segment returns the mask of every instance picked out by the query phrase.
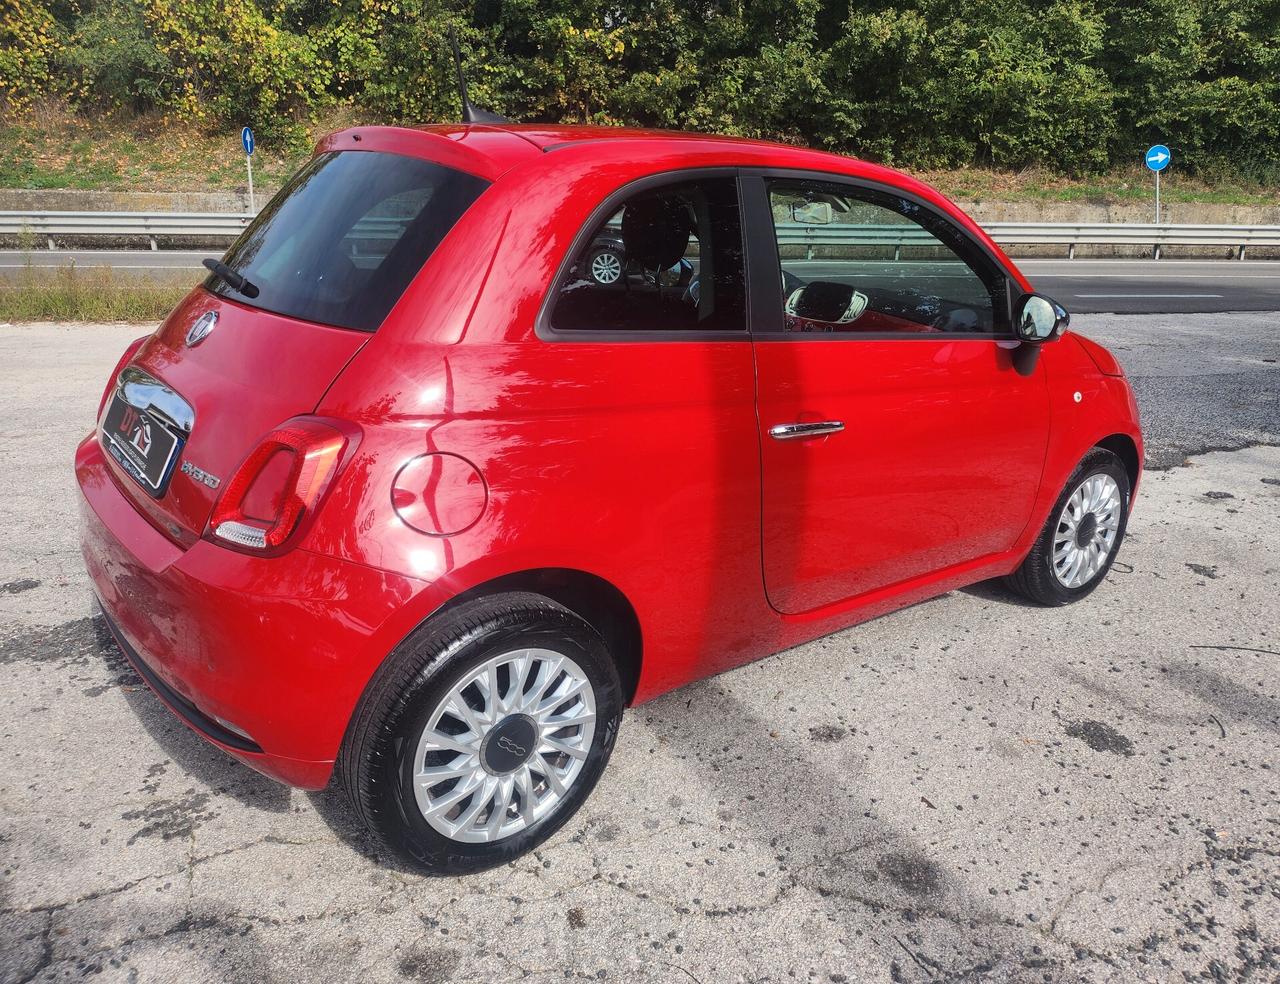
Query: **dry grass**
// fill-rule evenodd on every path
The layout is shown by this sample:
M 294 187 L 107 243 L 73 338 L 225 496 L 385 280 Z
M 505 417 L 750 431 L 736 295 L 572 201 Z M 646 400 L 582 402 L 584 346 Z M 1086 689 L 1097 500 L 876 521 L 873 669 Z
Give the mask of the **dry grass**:
M 1153 175 L 1136 159 L 1132 166 L 1104 174 L 1081 178 L 1072 178 L 1033 168 L 1021 171 L 1003 171 L 975 168 L 912 172 L 917 177 L 958 201 L 1049 202 L 1108 204 L 1151 201 L 1153 197 Z M 1162 199 L 1167 202 L 1273 206 L 1280 205 L 1280 186 L 1275 175 L 1220 174 L 1210 177 L 1189 175 L 1172 169 L 1162 176 Z
M 238 129 L 224 134 L 211 133 L 157 115 L 138 117 L 122 113 L 93 115 L 75 113 L 65 103 L 45 99 L 20 116 L 0 123 L 0 187 L 11 188 L 180 192 L 222 192 L 245 195 L 247 191 L 246 167 Z M 292 143 L 259 136 L 253 160 L 255 186 L 261 202 L 300 166 L 322 134 L 362 120 L 350 114 L 334 114 L 309 126 L 310 136 Z
M 143 323 L 161 321 L 190 289 L 190 282 L 160 281 L 142 277 L 119 278 L 109 267 L 42 269 L 28 266 L 12 277 L 0 281 L 0 322 L 51 321 L 74 321 Z

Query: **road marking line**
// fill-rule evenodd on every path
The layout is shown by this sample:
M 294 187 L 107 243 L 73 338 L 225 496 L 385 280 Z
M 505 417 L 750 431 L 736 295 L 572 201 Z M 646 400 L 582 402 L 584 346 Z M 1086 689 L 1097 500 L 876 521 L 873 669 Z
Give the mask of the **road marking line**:
M 1150 293 L 1079 293 L 1071 295 L 1080 298 L 1091 298 L 1095 299 L 1110 298 L 1144 298 L 1148 299 L 1157 298 L 1223 298 L 1223 294 L 1193 293 L 1166 293 L 1162 294 Z

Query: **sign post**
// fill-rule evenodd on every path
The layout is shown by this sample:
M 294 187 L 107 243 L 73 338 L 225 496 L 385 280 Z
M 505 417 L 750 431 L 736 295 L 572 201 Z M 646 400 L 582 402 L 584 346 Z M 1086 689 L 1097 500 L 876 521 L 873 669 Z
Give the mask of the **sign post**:
M 254 198 L 252 167 L 251 161 L 255 146 L 254 136 L 250 127 L 246 126 L 242 130 L 242 144 L 245 153 L 248 176 L 248 188 L 250 213 L 256 213 Z
M 1154 173 L 1155 189 L 1155 221 L 1157 225 L 1161 222 L 1160 202 L 1160 174 L 1168 165 L 1171 160 L 1171 154 L 1168 147 L 1162 144 L 1157 144 L 1148 149 L 1144 158 L 1146 166 Z

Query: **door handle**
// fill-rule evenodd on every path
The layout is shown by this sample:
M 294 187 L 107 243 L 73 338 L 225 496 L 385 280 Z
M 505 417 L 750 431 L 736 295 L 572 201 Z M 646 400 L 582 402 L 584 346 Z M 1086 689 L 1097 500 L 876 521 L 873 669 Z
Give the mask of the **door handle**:
M 846 428 L 843 421 L 822 421 L 820 422 L 800 422 L 774 425 L 769 430 L 769 435 L 773 438 L 779 440 L 791 440 L 826 435 L 840 432 Z

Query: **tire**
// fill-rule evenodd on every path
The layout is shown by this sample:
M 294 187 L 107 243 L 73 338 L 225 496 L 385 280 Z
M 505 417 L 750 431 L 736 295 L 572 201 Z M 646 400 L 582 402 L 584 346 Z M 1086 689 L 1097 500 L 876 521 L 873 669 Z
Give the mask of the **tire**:
M 1113 452 L 1094 447 L 1084 457 L 1070 476 L 1034 546 L 1017 571 L 1006 578 L 1006 584 L 1014 591 L 1042 605 L 1059 606 L 1080 600 L 1090 594 L 1107 575 L 1124 539 L 1131 491 L 1128 474 L 1121 460 Z M 1089 556 L 1073 578 L 1070 558 L 1074 541 L 1076 554 L 1088 552 L 1081 549 L 1080 536 L 1086 537 L 1091 547 L 1096 537 L 1100 543 L 1106 540 L 1105 530 L 1111 524 L 1111 513 L 1106 507 L 1111 501 L 1110 493 L 1100 502 L 1089 493 L 1101 490 L 1108 493 L 1113 488 L 1118 502 L 1114 507 L 1114 534 L 1096 569 L 1090 570 Z M 1079 490 L 1081 495 L 1076 504 L 1098 501 L 1096 508 L 1085 510 L 1073 520 L 1066 510 Z M 1087 517 L 1093 515 L 1092 530 Z M 1055 557 L 1055 546 L 1061 551 Z
M 591 281 L 600 286 L 610 287 L 619 284 L 623 279 L 625 272 L 625 259 L 617 250 L 605 247 L 592 250 L 587 258 L 586 269 L 587 274 Z
M 540 845 L 571 818 L 599 780 L 614 746 L 623 711 L 618 673 L 599 634 L 579 616 L 540 594 L 512 593 L 474 600 L 425 623 L 387 659 L 367 688 L 344 742 L 338 765 L 342 785 L 361 820 L 386 848 L 406 864 L 431 875 L 456 875 L 480 871 L 512 861 Z M 415 775 L 428 769 L 460 773 L 456 778 L 415 782 Z M 576 722 L 555 730 L 542 730 L 548 717 Z M 580 679 L 587 683 L 575 694 L 563 698 Z M 497 807 L 505 787 L 508 809 Z M 457 711 L 459 700 L 467 702 L 471 711 Z M 550 739 L 567 752 L 548 750 Z M 564 792 L 553 789 L 552 771 Z M 552 696 L 540 699 L 539 686 Z M 468 783 L 476 792 L 462 795 Z M 515 681 L 529 679 L 524 690 Z

